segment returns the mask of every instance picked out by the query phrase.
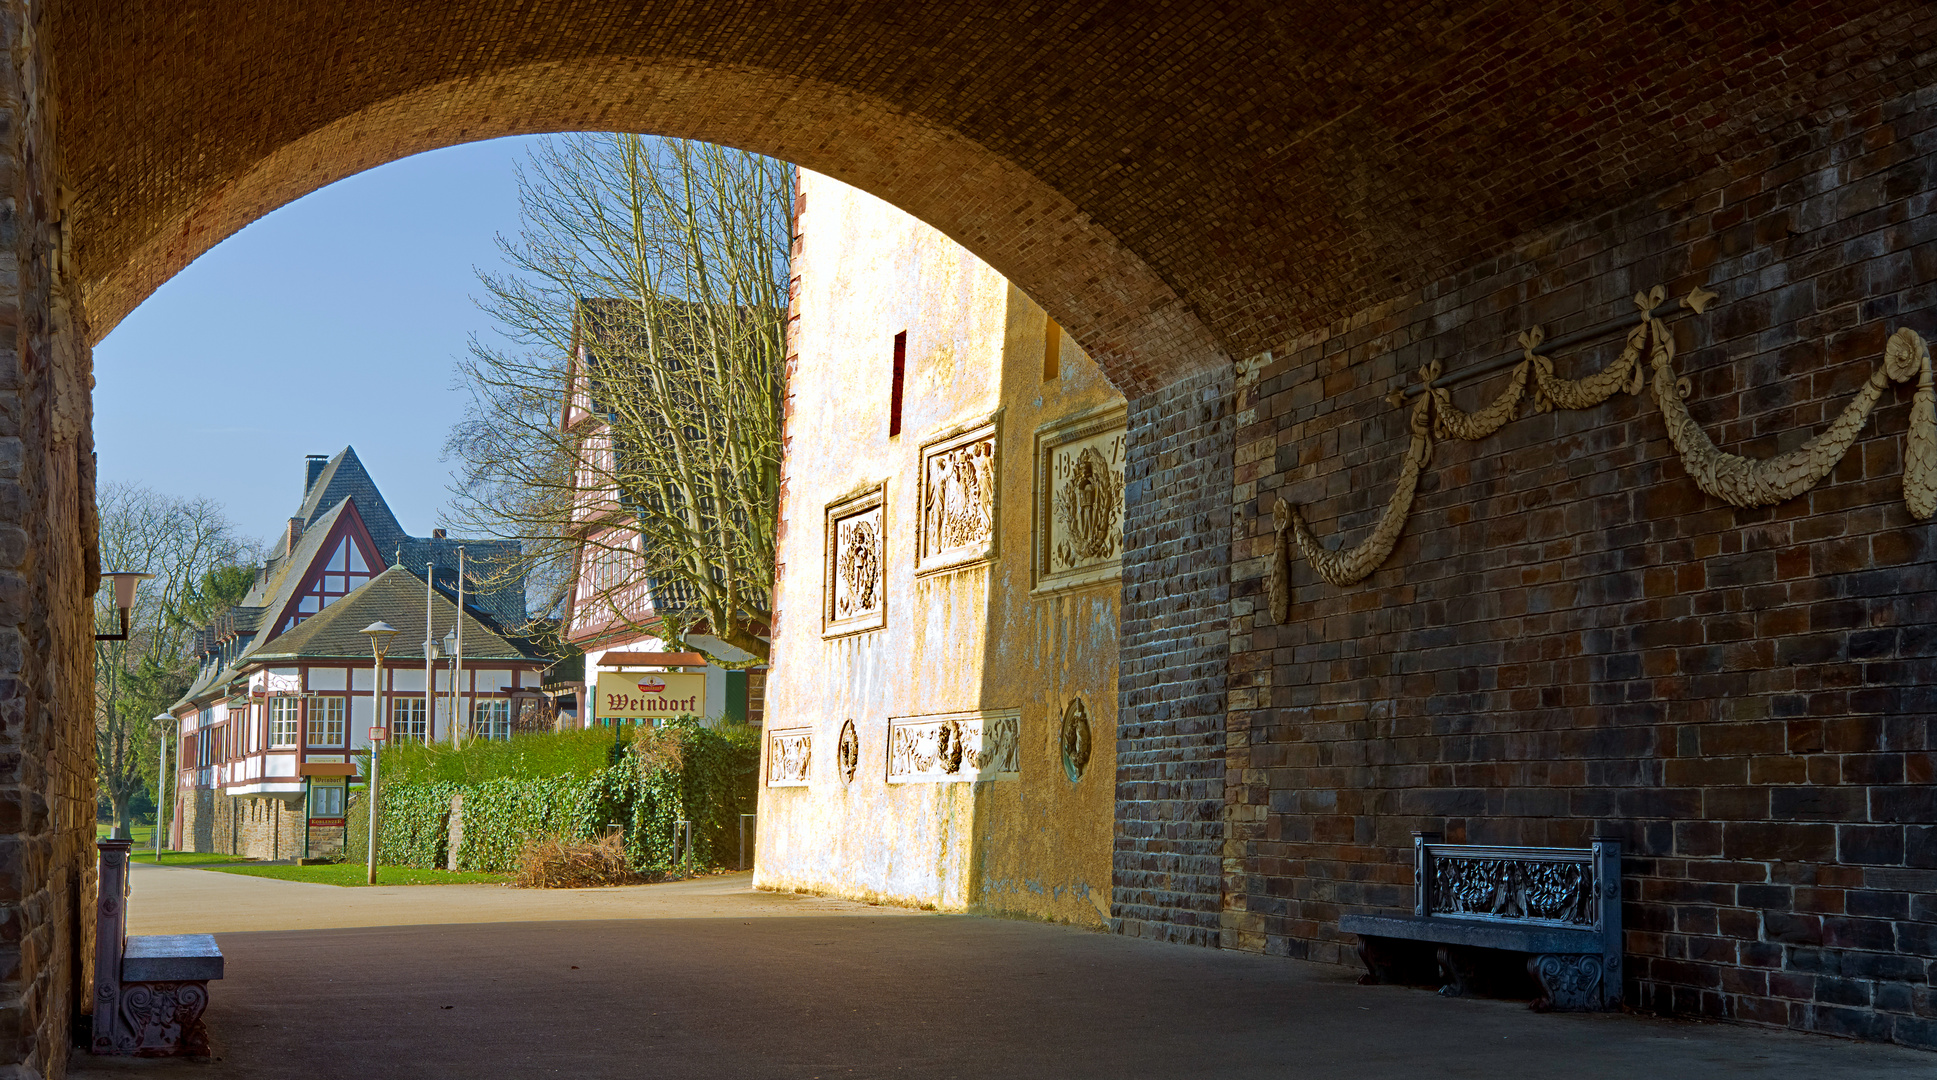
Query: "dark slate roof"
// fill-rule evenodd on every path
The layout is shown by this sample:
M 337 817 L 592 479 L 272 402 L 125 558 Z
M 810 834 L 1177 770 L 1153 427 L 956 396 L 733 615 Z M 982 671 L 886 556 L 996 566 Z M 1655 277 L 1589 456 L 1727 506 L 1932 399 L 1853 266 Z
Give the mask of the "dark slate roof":
M 324 514 L 348 497 L 356 500 L 360 517 L 386 563 L 392 561 L 395 552 L 408 538 L 352 447 L 346 447 L 329 460 L 316 480 L 306 488 L 302 505 L 294 516 L 302 519 L 306 531 Z M 272 556 L 283 554 L 280 542 Z
M 205 665 L 187 693 L 171 710 L 221 688 L 259 655 L 279 652 L 272 620 L 284 611 L 319 556 L 328 556 L 321 546 L 346 512 L 357 516 L 377 547 L 382 567 L 401 566 L 415 575 L 421 586 L 425 573 L 433 573 L 444 604 L 454 610 L 459 546 L 466 550 L 467 655 L 471 654 L 469 625 L 475 616 L 500 640 L 527 622 L 525 587 L 521 575 L 481 591 L 478 586 L 520 553 L 516 541 L 412 537 L 405 533 L 352 447 L 346 447 L 325 463 L 307 487 L 297 514 L 304 526 L 292 552 L 285 533 L 279 537 L 248 594 L 231 612 L 234 621 L 229 628 L 241 641 L 228 663 Z M 202 650 L 216 644 L 217 635 L 203 634 L 196 639 Z M 289 633 L 297 633 L 321 615 L 312 615 Z M 358 595 L 361 591 L 324 609 L 326 614 Z M 415 609 L 422 618 L 423 603 L 420 595 Z
M 518 627 L 527 620 L 523 576 L 475 594 L 481 567 L 515 558 L 520 551 L 516 541 L 414 537 L 405 532 L 352 447 L 346 447 L 326 463 L 314 482 L 309 485 L 297 516 L 304 520 L 306 531 L 344 499 L 354 499 L 359 515 L 376 546 L 385 566 L 397 563 L 423 575 L 428 566 L 435 569 L 439 587 L 455 588 L 459 546 L 465 547 L 468 565 L 466 606 L 475 603 L 503 627 Z M 272 554 L 272 560 L 280 555 L 286 536 Z
M 401 549 L 400 565 L 421 577 L 430 569 L 434 569 L 436 586 L 440 590 L 455 596 L 458 562 L 457 548 L 463 547 L 465 560 L 465 601 L 467 608 L 482 609 L 500 627 L 514 629 L 527 623 L 525 584 L 521 573 L 502 583 L 491 581 L 507 566 L 514 565 L 521 552 L 517 541 L 407 537 Z M 487 582 L 492 587 L 480 588 L 480 582 Z
M 391 646 L 391 657 L 422 660 L 421 637 L 426 609 L 425 579 L 401 567 L 393 567 L 282 635 L 243 654 L 240 664 L 256 664 L 320 658 L 367 658 L 370 654 L 370 642 L 360 631 L 375 621 L 384 621 L 401 631 Z M 509 638 L 468 609 L 464 615 L 464 656 L 466 661 L 499 659 L 544 662 L 545 658 L 523 640 Z M 439 637 L 450 629 L 457 606 L 437 590 L 430 597 L 433 624 Z

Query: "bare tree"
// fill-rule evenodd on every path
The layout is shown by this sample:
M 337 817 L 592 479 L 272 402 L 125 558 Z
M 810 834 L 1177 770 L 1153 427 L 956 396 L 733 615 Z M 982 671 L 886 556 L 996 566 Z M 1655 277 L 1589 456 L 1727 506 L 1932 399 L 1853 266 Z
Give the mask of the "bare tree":
M 499 239 L 509 271 L 479 274 L 486 293 L 479 305 L 497 324 L 501 344 L 474 336 L 458 374 L 471 399 L 445 450 L 460 463 L 451 523 L 522 542 L 522 571 L 538 590 L 540 613 L 551 614 L 576 582 L 578 606 L 736 667 L 766 662 L 774 575 L 792 173 L 782 162 L 713 145 L 626 135 L 559 136 L 541 144 L 519 176 L 524 231 L 518 240 Z M 560 422 L 569 400 L 588 419 L 567 427 Z
M 152 719 L 187 690 L 194 669 L 185 647 L 196 626 L 212 613 L 240 599 L 253 575 L 238 568 L 253 561 L 254 548 L 238 538 L 220 506 L 211 500 L 169 497 L 138 485 L 111 484 L 98 497 L 102 564 L 111 569 L 144 572 L 156 575 L 138 590 L 127 640 L 96 642 L 96 755 L 100 787 L 110 802 L 117 831 L 131 825 L 129 807 L 135 795 L 156 778 L 159 729 Z M 120 629 L 110 590 L 104 587 L 96 601 L 97 631 L 109 634 Z

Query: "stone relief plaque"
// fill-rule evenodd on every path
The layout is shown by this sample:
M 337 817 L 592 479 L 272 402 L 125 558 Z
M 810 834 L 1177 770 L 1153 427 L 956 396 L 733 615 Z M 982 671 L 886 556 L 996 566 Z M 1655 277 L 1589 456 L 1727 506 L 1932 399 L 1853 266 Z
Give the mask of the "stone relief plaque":
M 1059 738 L 1061 757 L 1068 780 L 1073 783 L 1080 781 L 1091 756 L 1093 741 L 1093 732 L 1081 697 L 1071 699 L 1063 714 Z
M 996 552 L 997 460 L 998 425 L 993 420 L 922 446 L 918 501 L 920 519 L 916 568 L 918 573 L 946 569 L 993 558 Z
M 847 719 L 842 729 L 837 748 L 837 770 L 844 783 L 852 782 L 858 768 L 860 753 L 859 741 L 855 722 L 851 719 Z
M 792 786 L 803 786 L 808 783 L 811 762 L 812 732 L 807 728 L 770 732 L 767 768 L 767 783 L 769 787 Z
M 828 506 L 826 512 L 824 634 L 831 636 L 877 629 L 885 625 L 886 571 L 884 489 L 879 486 Z
M 1035 546 L 1034 563 L 1037 589 L 1049 589 L 1086 584 L 1120 576 L 1122 554 L 1124 473 L 1127 439 L 1125 411 L 1117 407 L 1106 412 L 1062 421 L 1039 430 L 1037 437 Z
M 888 744 L 888 783 L 895 784 L 1014 779 L 1017 775 L 1020 731 L 1019 710 L 989 710 L 890 718 Z

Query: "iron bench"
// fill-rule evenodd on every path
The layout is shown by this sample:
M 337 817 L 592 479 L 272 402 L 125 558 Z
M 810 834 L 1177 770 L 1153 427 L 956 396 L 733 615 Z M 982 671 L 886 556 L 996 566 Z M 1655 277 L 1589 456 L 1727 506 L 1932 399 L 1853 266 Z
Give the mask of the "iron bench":
M 129 852 L 131 840 L 102 840 L 98 842 L 101 858 L 98 888 L 91 1051 L 95 1054 L 153 1056 L 208 1055 L 208 1038 L 201 1016 L 208 1000 L 207 982 L 223 978 L 225 961 L 211 934 L 126 936 Z
M 1408 976 L 1428 969 L 1421 952 L 1432 946 L 1442 993 L 1455 997 L 1468 991 L 1489 959 L 1512 953 L 1529 954 L 1524 967 L 1543 992 L 1533 1008 L 1573 1011 L 1613 1008 L 1621 1001 L 1620 841 L 1595 836 L 1587 849 L 1442 844 L 1437 833 L 1414 833 L 1415 901 L 1412 916 L 1346 915 L 1339 927 L 1360 937 L 1359 954 L 1368 971 L 1362 982 L 1409 982 Z

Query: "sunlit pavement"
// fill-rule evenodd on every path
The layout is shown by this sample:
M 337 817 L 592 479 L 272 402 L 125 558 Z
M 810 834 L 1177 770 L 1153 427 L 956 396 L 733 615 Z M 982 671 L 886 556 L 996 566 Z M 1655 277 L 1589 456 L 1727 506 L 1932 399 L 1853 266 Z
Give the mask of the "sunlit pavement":
M 536 892 L 487 885 L 337 889 L 194 870 L 136 867 L 130 904 L 133 933 L 214 931 L 227 957 L 227 978 L 212 986 L 208 1019 L 217 1057 L 206 1063 L 75 1058 L 71 1075 L 181 1077 L 782 1077 L 1273 1077 L 1599 1077 L 1649 1080 L 1750 1076 L 1825 1078 L 1937 1075 L 1937 1055 L 1781 1032 L 1619 1015 L 1536 1015 L 1517 1002 L 1441 998 L 1427 991 L 1357 985 L 1348 969 L 1141 941 L 1032 923 L 922 913 L 750 891 L 746 874 L 627 889 Z

